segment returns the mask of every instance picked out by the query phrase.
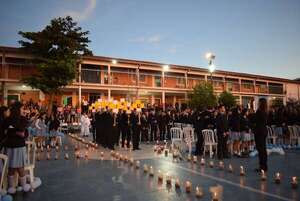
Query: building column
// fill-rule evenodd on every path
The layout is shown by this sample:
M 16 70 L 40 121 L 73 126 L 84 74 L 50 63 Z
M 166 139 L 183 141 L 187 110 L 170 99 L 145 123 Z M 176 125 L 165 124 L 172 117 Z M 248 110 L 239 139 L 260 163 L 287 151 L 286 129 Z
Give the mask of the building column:
M 72 94 L 72 107 L 76 107 L 77 102 L 78 104 L 77 100 L 77 96 L 76 91 L 73 91 Z
M 111 89 L 108 89 L 108 100 L 112 99 L 111 98 Z
M 154 95 L 151 95 L 151 105 L 154 105 L 155 101 L 155 99 Z
M 138 65 L 138 68 L 136 70 L 136 86 L 137 84 L 136 88 L 137 86 L 136 93 L 136 100 L 140 99 L 139 98 L 139 93 L 140 79 L 140 75 L 139 71 L 140 65 Z
M 176 103 L 177 99 L 176 101 L 176 96 L 174 94 L 173 99 L 173 106 L 174 108 Z
M 162 79 L 161 87 L 164 87 L 165 83 L 165 74 L 163 70 L 162 73 L 162 77 L 161 81 Z
M 165 91 L 162 91 L 162 99 L 163 111 L 165 110 Z
M 108 84 L 111 84 L 111 67 L 109 63 L 108 68 L 108 73 L 107 77 L 108 81 Z
M 185 88 L 188 88 L 188 72 L 186 70 L 185 77 Z
M 79 80 L 78 96 L 78 105 L 81 110 L 82 95 L 81 82 L 82 81 L 81 78 L 81 63 L 79 63 L 79 77 L 78 82 Z

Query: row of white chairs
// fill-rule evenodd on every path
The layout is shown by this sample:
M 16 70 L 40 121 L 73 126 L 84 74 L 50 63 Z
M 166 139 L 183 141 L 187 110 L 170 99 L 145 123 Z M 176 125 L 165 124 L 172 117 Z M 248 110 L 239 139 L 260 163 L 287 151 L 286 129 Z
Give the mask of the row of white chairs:
M 276 145 L 280 144 L 284 144 L 283 128 L 281 127 L 277 127 L 274 125 L 272 126 L 267 126 L 268 134 L 267 138 L 267 142 L 270 144 Z M 300 145 L 300 126 L 296 125 L 292 125 L 294 126 L 288 126 L 289 138 L 289 145 L 296 145 L 294 144 Z

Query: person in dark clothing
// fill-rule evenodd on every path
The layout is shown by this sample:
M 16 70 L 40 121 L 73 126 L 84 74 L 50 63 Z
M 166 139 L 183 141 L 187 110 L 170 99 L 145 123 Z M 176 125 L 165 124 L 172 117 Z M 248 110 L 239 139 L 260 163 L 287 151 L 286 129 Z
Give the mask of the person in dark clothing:
M 115 145 L 119 145 L 119 142 L 121 134 L 121 118 L 122 112 L 120 109 L 116 115 L 116 121 L 115 119 L 116 123 L 116 129 L 115 133 L 116 131 Z
M 24 167 L 26 164 L 26 146 L 25 141 L 28 136 L 27 128 L 28 122 L 24 114 L 23 104 L 17 102 L 12 105 L 10 110 L 11 112 L 10 116 L 4 120 L 4 132 L 6 132 L 7 138 L 4 144 L 4 152 L 8 157 L 8 183 L 9 187 L 8 192 L 13 195 L 16 191 L 15 180 L 14 176 L 17 172 L 19 175 L 19 182 L 25 192 L 30 191 L 30 185 L 26 183 L 26 176 L 24 171 Z
M 129 114 L 126 113 L 126 110 L 124 110 L 121 116 L 120 120 L 121 124 L 120 127 L 121 125 L 122 139 L 122 147 L 127 146 L 127 148 L 129 148 L 130 138 L 131 140 L 130 129 L 130 118 Z M 125 146 L 125 139 L 127 143 Z
M 158 125 L 157 116 L 156 116 L 154 111 L 151 111 L 150 116 L 149 114 L 149 118 L 148 121 L 149 119 L 150 129 L 150 141 L 157 140 L 157 131 Z
M 98 144 L 103 145 L 103 135 L 102 131 L 103 133 L 102 129 L 103 125 L 102 126 L 103 121 L 102 123 L 102 117 L 103 117 L 101 112 L 99 110 L 95 115 L 95 119 L 96 135 L 96 140 Z
M 147 142 L 149 141 L 148 130 L 149 132 L 149 124 L 147 116 L 147 114 L 142 114 L 141 117 L 141 129 L 142 141 Z
M 91 120 L 92 118 L 91 123 L 92 133 L 93 139 L 94 144 L 96 141 L 96 120 L 95 115 L 97 114 L 93 113 L 91 115 Z
M 140 150 L 139 146 L 140 136 L 140 129 L 141 123 L 139 117 L 140 119 L 139 115 L 141 114 L 137 114 L 136 109 L 134 109 L 134 110 L 130 117 L 130 120 L 132 132 L 132 138 L 133 150 Z
M 261 170 L 267 171 L 268 170 L 267 161 L 266 139 L 268 131 L 267 130 L 267 122 L 268 118 L 267 109 L 267 103 L 266 99 L 262 98 L 260 99 L 258 105 L 259 103 L 258 109 L 255 114 L 254 131 L 253 129 L 255 140 L 256 146 L 257 152 L 258 150 L 259 164 L 259 168 L 255 170 L 261 172 Z
M 233 109 L 229 119 L 229 126 L 230 134 L 229 134 L 231 142 L 233 143 L 233 153 L 238 156 L 240 156 L 241 155 L 240 150 L 240 143 L 241 139 L 240 130 L 240 120 L 241 118 L 239 109 L 237 107 Z
M 3 140 L 5 140 L 6 136 L 4 133 L 4 123 L 5 119 L 9 116 L 9 108 L 5 106 L 1 106 L 0 109 L 0 143 L 1 143 L 0 145 L 2 148 L 3 144 Z
M 202 112 L 196 111 L 193 116 L 193 125 L 194 123 L 195 132 L 197 136 L 196 149 L 196 155 L 202 155 L 203 153 L 203 145 L 204 139 L 202 133 L 203 128 L 204 130 L 204 117 Z
M 115 131 L 116 126 L 114 124 L 114 115 L 111 110 L 110 112 L 107 107 L 106 113 L 105 111 L 104 124 L 105 142 L 105 147 L 107 147 L 112 150 L 114 150 L 114 145 L 116 132 Z
M 161 113 L 158 118 L 158 122 L 160 134 L 160 141 L 161 141 L 165 140 L 166 136 L 167 119 L 167 117 L 165 113 L 166 112 L 161 112 Z
M 225 156 L 226 158 L 227 156 L 227 149 L 228 131 L 228 121 L 227 119 L 225 106 L 220 105 L 218 109 L 219 111 L 219 112 L 216 119 L 216 124 L 218 143 L 218 154 L 217 152 L 218 158 L 219 160 L 223 160 Z

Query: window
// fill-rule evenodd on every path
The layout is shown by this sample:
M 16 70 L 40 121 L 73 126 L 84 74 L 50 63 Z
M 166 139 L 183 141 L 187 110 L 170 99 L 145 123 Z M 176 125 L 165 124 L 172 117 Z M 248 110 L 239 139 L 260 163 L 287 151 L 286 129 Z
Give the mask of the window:
M 161 87 L 161 77 L 159 76 L 155 76 L 155 86 L 157 87 Z

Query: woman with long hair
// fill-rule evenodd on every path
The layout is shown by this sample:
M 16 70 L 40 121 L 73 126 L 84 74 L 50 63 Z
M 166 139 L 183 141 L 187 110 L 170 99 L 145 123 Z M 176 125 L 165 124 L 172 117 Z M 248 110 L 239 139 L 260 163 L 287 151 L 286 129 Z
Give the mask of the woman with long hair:
M 26 147 L 25 140 L 28 135 L 27 130 L 28 122 L 24 114 L 23 105 L 19 102 L 15 102 L 10 109 L 10 116 L 4 120 L 4 130 L 7 136 L 4 145 L 4 152 L 8 157 L 8 183 L 9 187 L 8 192 L 12 194 L 16 192 L 14 176 L 17 172 L 19 176 L 19 183 L 22 188 L 26 192 L 30 190 L 30 185 L 26 183 L 26 176 L 24 171 L 24 167 L 26 164 Z
M 255 140 L 256 148 L 258 152 L 259 162 L 259 168 L 255 170 L 259 172 L 262 170 L 266 171 L 268 170 L 267 161 L 267 160 L 266 139 L 268 131 L 267 130 L 268 110 L 267 101 L 265 98 L 260 98 L 258 104 L 258 108 L 255 114 L 254 123 L 254 131 L 253 129 Z

